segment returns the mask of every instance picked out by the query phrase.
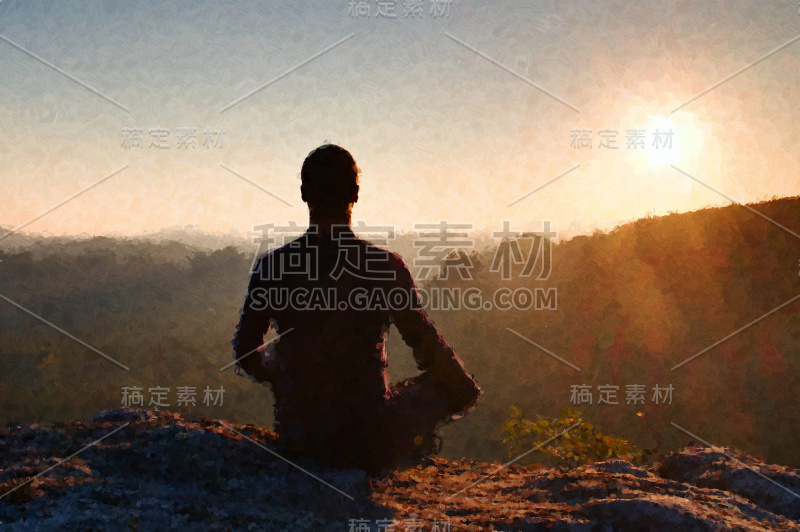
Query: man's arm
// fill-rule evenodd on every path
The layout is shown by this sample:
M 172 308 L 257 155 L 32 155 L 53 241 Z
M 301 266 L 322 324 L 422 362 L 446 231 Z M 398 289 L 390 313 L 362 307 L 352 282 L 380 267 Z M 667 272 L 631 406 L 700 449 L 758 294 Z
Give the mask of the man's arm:
M 244 304 L 240 314 L 240 320 L 232 343 L 234 350 L 234 359 L 238 360 L 237 367 L 241 368 L 248 375 L 252 381 L 260 383 L 271 381 L 272 375 L 262 356 L 262 347 L 264 336 L 268 331 L 272 318 L 266 305 L 267 283 L 261 278 L 265 260 L 269 255 L 265 254 L 263 257 L 259 258 L 258 265 L 251 275 Z
M 405 343 L 413 349 L 413 355 L 419 370 L 428 372 L 442 387 L 446 392 L 455 412 L 463 412 L 471 410 L 483 393 L 473 376 L 467 372 L 463 362 L 439 333 L 421 305 L 417 288 L 407 266 L 397 254 L 392 253 L 391 257 L 395 265 L 396 277 L 399 286 L 411 295 L 409 306 L 401 309 L 392 309 L 391 315 L 392 321 L 398 329 Z

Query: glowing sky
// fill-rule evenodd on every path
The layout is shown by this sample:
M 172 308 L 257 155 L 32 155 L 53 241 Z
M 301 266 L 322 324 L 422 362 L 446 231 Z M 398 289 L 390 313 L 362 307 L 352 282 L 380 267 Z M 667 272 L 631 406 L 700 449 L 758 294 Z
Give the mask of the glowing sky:
M 309 151 L 328 139 L 353 152 L 363 172 L 360 199 L 353 218 L 410 231 L 415 223 L 450 221 L 498 231 L 508 219 L 513 229 L 539 229 L 546 218 L 561 236 L 614 225 L 635 218 L 729 203 L 724 198 L 671 168 L 672 164 L 742 203 L 800 193 L 800 39 L 674 112 L 682 104 L 800 34 L 797 1 L 697 1 L 453 2 L 448 17 L 434 17 L 426 0 L 422 17 L 404 18 L 402 0 L 397 2 L 397 19 L 377 15 L 374 1 L 369 18 L 350 16 L 349 1 L 284 2 L 27 2 L 4 0 L 0 12 L 0 225 L 18 227 L 126 165 L 124 170 L 22 230 L 47 234 L 136 234 L 192 224 L 206 231 L 248 233 L 255 224 L 308 221 L 299 191 L 299 167 Z M 675 130 L 671 152 L 655 152 L 651 136 L 657 128 Z M 122 128 L 143 128 L 145 147 L 127 149 L 122 146 Z M 177 128 L 197 127 L 197 149 L 177 149 Z M 648 150 L 626 148 L 627 129 L 645 129 Z M 572 146 L 573 129 L 592 129 L 592 148 Z M 169 148 L 148 147 L 155 128 L 169 128 Z M 222 147 L 202 147 L 204 129 L 223 130 Z M 600 129 L 617 131 L 616 150 L 598 147 Z M 9 40 L 92 88 L 102 97 L 8 43 Z M 231 104 L 306 61 L 303 65 L 236 104 Z M 519 199 L 578 165 L 575 169 L 525 199 Z

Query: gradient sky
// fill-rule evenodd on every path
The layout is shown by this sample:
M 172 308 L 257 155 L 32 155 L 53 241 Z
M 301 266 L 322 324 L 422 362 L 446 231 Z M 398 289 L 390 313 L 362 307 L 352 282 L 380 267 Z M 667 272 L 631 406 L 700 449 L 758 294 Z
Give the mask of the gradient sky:
M 369 18 L 349 16 L 349 1 L 191 2 L 2 1 L 0 14 L 0 225 L 18 227 L 124 166 L 128 168 L 21 230 L 46 234 L 138 234 L 189 224 L 210 232 L 249 234 L 254 224 L 308 222 L 299 191 L 299 169 L 307 153 L 327 139 L 350 149 L 362 170 L 361 198 L 354 211 L 354 219 L 411 231 L 415 223 L 472 223 L 476 229 L 500 230 L 505 219 L 516 229 L 538 230 L 546 219 L 560 236 L 607 228 L 642 216 L 728 204 L 726 199 L 670 167 L 670 163 L 741 203 L 800 194 L 800 39 L 673 113 L 677 106 L 800 35 L 798 1 L 453 1 L 448 17 L 432 17 L 428 0 L 421 18 L 403 18 L 403 0 L 397 1 L 397 18 L 376 17 L 375 1 Z M 677 138 L 664 166 L 649 166 L 656 158 L 653 150 L 626 150 L 626 129 L 666 127 L 669 118 Z M 124 149 L 121 142 L 123 128 L 144 128 L 144 148 Z M 197 149 L 177 149 L 176 128 L 197 127 Z M 575 149 L 570 145 L 573 128 L 593 129 L 593 148 Z M 148 148 L 151 128 L 169 128 L 170 149 Z M 598 149 L 598 128 L 616 129 L 618 150 Z M 8 43 L 13 42 L 126 108 L 128 112 Z M 235 105 L 222 109 L 352 34 L 350 38 Z M 201 147 L 204 129 L 224 130 L 222 149 Z M 529 197 L 509 205 L 579 164 L 577 168 Z M 226 168 L 259 185 L 249 184 Z

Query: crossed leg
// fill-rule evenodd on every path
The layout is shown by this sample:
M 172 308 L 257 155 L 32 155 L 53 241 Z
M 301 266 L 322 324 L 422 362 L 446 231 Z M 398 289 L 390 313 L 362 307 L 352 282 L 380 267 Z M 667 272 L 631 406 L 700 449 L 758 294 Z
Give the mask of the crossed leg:
M 381 409 L 365 417 L 361 417 L 348 423 L 351 429 L 344 432 L 337 428 L 336 419 L 327 419 L 325 424 L 333 423 L 329 430 L 314 430 L 291 443 L 287 441 L 294 452 L 284 447 L 292 455 L 313 457 L 319 464 L 334 467 L 354 467 L 362 469 L 373 475 L 381 475 L 394 468 L 411 466 L 432 455 L 438 454 L 442 443 L 437 431 L 473 408 L 482 392 L 465 373 L 450 374 L 448 380 L 436 379 L 430 370 L 392 385 Z M 456 379 L 460 384 L 451 384 Z

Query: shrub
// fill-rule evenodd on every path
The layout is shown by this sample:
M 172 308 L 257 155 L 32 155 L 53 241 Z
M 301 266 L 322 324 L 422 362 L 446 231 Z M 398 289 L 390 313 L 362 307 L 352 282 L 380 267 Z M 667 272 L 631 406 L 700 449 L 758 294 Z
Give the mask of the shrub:
M 567 408 L 562 409 L 558 417 L 550 418 L 536 414 L 536 421 L 524 419 L 522 410 L 512 405 L 509 419 L 500 424 L 492 437 L 500 440 L 505 444 L 511 444 L 508 453 L 510 459 L 526 452 L 542 452 L 552 462 L 563 468 L 567 468 L 597 461 L 612 459 L 619 459 L 640 464 L 643 460 L 643 452 L 627 440 L 602 434 L 594 425 L 587 420 L 586 414 Z

